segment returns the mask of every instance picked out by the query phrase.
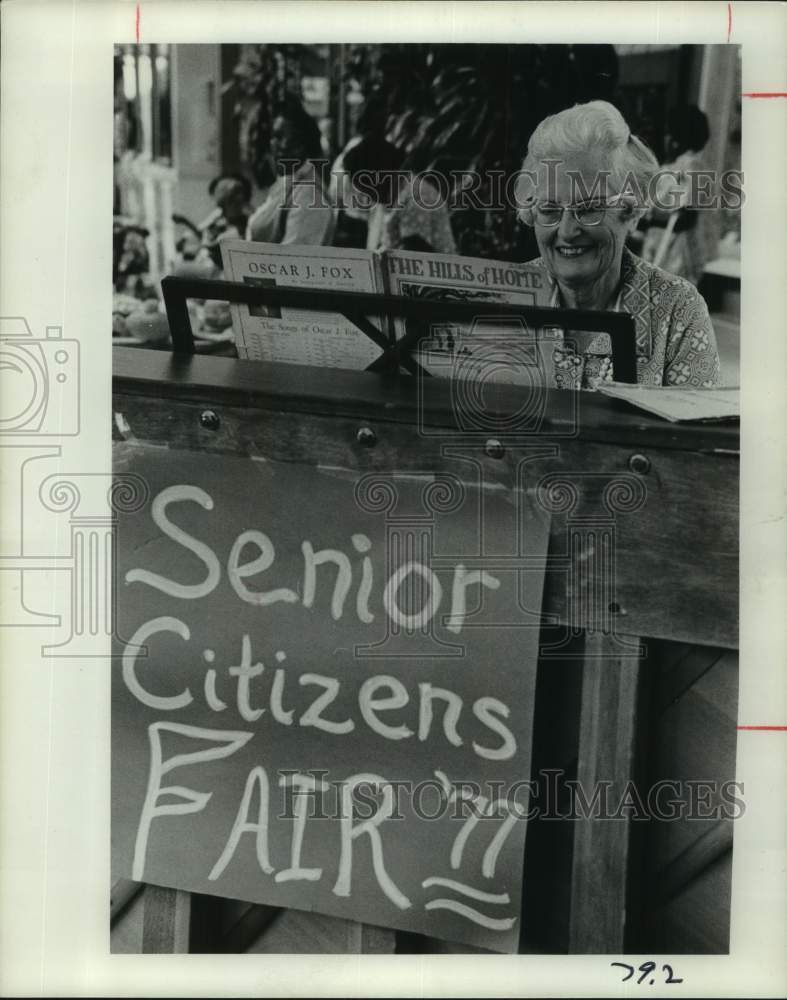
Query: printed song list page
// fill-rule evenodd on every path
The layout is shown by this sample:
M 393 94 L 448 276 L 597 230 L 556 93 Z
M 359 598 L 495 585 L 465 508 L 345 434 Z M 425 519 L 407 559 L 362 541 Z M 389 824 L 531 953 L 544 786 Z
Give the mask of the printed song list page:
M 358 370 L 364 369 L 380 355 L 381 349 L 361 330 L 342 314 L 258 304 L 250 306 L 232 306 L 234 328 L 239 355 L 246 359 Z M 228 240 L 222 247 L 226 279 L 264 288 L 297 287 L 319 290 L 372 293 L 377 291 L 375 257 L 370 253 L 361 250 L 292 246 Z M 382 333 L 380 320 L 373 318 L 369 320 Z

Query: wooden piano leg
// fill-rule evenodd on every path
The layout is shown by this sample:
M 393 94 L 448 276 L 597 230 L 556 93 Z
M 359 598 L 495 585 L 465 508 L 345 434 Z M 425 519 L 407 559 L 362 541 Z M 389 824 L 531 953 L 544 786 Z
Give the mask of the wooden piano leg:
M 352 953 L 371 954 L 394 954 L 396 943 L 395 930 L 356 922 L 351 922 L 348 927 L 348 951 Z
M 585 637 L 577 778 L 586 799 L 590 801 L 599 782 L 610 782 L 608 797 L 611 811 L 619 804 L 627 782 L 634 779 L 637 713 L 642 673 L 642 658 L 637 653 L 637 640 L 630 636 L 614 637 L 597 632 Z M 576 822 L 574 839 L 569 944 L 570 953 L 601 953 L 618 954 L 623 952 L 630 859 L 630 819 L 578 818 Z M 619 642 L 620 638 L 630 643 L 629 651 Z
M 189 949 L 189 940 L 191 909 L 191 896 L 188 892 L 151 885 L 146 885 L 144 891 L 142 941 L 142 953 L 187 953 Z

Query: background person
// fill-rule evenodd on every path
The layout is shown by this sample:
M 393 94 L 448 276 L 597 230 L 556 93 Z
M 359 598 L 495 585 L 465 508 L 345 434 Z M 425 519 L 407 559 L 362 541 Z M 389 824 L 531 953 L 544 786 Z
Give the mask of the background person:
M 224 174 L 214 179 L 209 186 L 209 193 L 214 199 L 217 208 L 200 224 L 204 244 L 217 267 L 222 267 L 219 245 L 219 240 L 226 238 L 244 239 L 248 223 L 253 210 L 250 206 L 252 195 L 251 185 L 247 178 L 236 174 Z
M 192 262 L 197 262 L 196 268 L 187 266 L 175 272 L 184 276 L 197 274 L 208 277 L 219 277 L 222 269 L 219 241 L 225 238 L 244 239 L 249 218 L 253 210 L 250 206 L 252 195 L 252 188 L 248 179 L 240 174 L 229 173 L 216 176 L 209 184 L 208 191 L 216 206 L 201 223 L 195 225 L 186 217 L 180 214 L 172 214 L 173 221 L 185 227 L 186 231 L 177 242 L 176 247 L 184 264 L 188 265 Z
M 270 145 L 270 155 L 276 167 L 277 177 L 263 203 L 249 219 L 247 238 L 259 242 L 308 245 L 331 245 L 335 227 L 335 212 L 331 205 L 323 175 L 323 153 L 319 127 L 300 102 L 293 98 L 281 105 L 274 114 Z
M 343 154 L 344 166 L 356 191 L 365 192 L 370 204 L 366 250 L 400 249 L 449 254 L 458 253 L 443 195 L 430 182 L 406 169 L 404 153 L 378 134 L 366 137 Z
M 707 254 L 699 210 L 684 204 L 671 213 L 654 207 L 648 214 L 642 257 L 670 272 L 684 277 L 696 285 L 702 276 L 707 259 Z M 682 189 L 686 200 L 690 197 L 691 187 L 690 172 L 702 170 L 704 161 L 703 152 L 710 137 L 708 121 L 704 113 L 693 104 L 683 108 L 674 109 L 670 117 L 669 132 L 666 143 L 670 161 L 663 166 L 665 177 L 674 189 Z
M 357 122 L 358 132 L 347 143 L 332 165 L 330 179 L 330 198 L 337 211 L 336 231 L 332 245 L 364 249 L 367 243 L 369 218 L 369 210 L 353 187 L 345 162 L 345 155 L 364 140 L 385 141 L 387 114 L 384 100 L 380 94 L 373 94 L 367 100 Z
M 619 111 L 608 102 L 596 101 L 567 109 L 543 120 L 530 138 L 517 193 L 521 219 L 533 227 L 541 256 L 534 262 L 545 268 L 553 287 L 552 305 L 581 309 L 618 310 L 633 314 L 636 334 L 637 380 L 641 385 L 711 387 L 719 383 L 720 367 L 717 345 L 706 304 L 693 285 L 644 261 L 625 248 L 625 240 L 646 210 L 627 190 L 626 177 L 631 174 L 639 191 L 646 192 L 659 166 L 653 153 L 632 133 Z M 576 346 L 556 351 L 556 385 L 566 388 L 594 388 L 602 381 L 612 381 L 611 343 L 607 334 L 576 334 Z M 594 192 L 594 182 L 608 172 L 607 184 L 589 201 L 581 201 L 581 192 Z M 547 161 L 558 161 L 555 167 L 546 166 Z

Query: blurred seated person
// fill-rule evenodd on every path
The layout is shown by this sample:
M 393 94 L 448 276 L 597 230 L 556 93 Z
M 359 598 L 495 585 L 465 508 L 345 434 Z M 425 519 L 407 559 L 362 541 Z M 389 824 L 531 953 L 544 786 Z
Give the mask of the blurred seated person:
M 666 272 L 631 253 L 624 243 L 648 207 L 632 192 L 629 177 L 634 178 L 638 192 L 647 192 L 659 166 L 654 154 L 632 133 L 619 111 L 608 102 L 594 101 L 562 111 L 543 120 L 532 134 L 517 189 L 520 220 L 532 226 L 541 256 L 532 262 L 544 268 L 552 287 L 552 305 L 575 309 L 614 310 L 632 313 L 635 322 L 637 378 L 639 385 L 711 388 L 719 383 L 720 371 L 718 347 L 705 302 L 695 287 L 681 277 Z M 596 388 L 601 381 L 612 381 L 611 343 L 607 334 L 578 333 L 575 344 L 555 351 L 555 381 L 559 388 Z
M 150 276 L 150 260 L 146 242 L 149 232 L 144 226 L 116 217 L 113 228 L 114 257 L 113 272 L 112 336 L 115 342 L 161 347 L 168 346 L 170 341 L 168 324 L 160 303 L 158 291 Z
M 385 139 L 385 127 L 388 117 L 384 99 L 377 94 L 372 94 L 366 101 L 357 121 L 357 134 L 350 139 L 331 167 L 330 180 L 330 201 L 337 211 L 336 230 L 332 245 L 365 249 L 367 241 L 369 216 L 369 208 L 364 204 L 353 187 L 345 165 L 345 155 L 366 138 Z
M 375 250 L 393 249 L 455 254 L 457 249 L 451 227 L 449 213 L 442 194 L 429 181 L 405 168 L 405 158 L 402 151 L 377 134 L 368 136 L 343 153 L 343 161 L 353 189 L 352 197 L 355 204 L 367 208 L 369 220 L 366 249 Z
M 135 295 L 138 281 L 148 275 L 150 268 L 150 258 L 146 240 L 150 234 L 148 229 L 126 218 L 115 217 L 113 224 L 113 282 L 115 291 Z
M 185 226 L 187 231 L 175 244 L 181 259 L 171 271 L 177 277 L 217 279 L 224 277 L 220 245 L 223 239 L 244 239 L 249 217 L 253 211 L 249 204 L 252 196 L 252 186 L 247 178 L 239 174 L 225 173 L 211 180 L 208 191 L 217 206 L 197 227 L 183 215 L 173 215 L 173 221 Z M 204 350 L 206 343 L 219 348 L 221 353 L 233 353 L 230 306 L 228 302 L 217 300 L 190 299 L 187 306 L 190 315 L 198 353 Z
M 696 285 L 702 276 L 707 260 L 707 253 L 698 209 L 689 205 L 691 190 L 690 172 L 703 169 L 703 152 L 711 135 L 707 118 L 697 106 L 690 106 L 674 109 L 670 115 L 667 142 L 668 162 L 663 166 L 665 186 L 663 204 L 670 205 L 677 193 L 683 195 L 673 211 L 652 207 L 645 220 L 646 229 L 642 251 L 643 258 L 674 274 L 680 275 Z
M 331 204 L 336 208 L 336 225 L 333 242 L 334 246 L 362 249 L 366 247 L 369 217 L 369 210 L 359 199 L 353 189 L 344 162 L 345 155 L 363 140 L 363 136 L 359 134 L 350 139 L 331 167 L 329 191 Z
M 241 239 L 245 237 L 248 221 L 254 210 L 250 206 L 252 194 L 251 185 L 247 178 L 234 174 L 225 174 L 213 179 L 209 186 L 209 193 L 214 199 L 217 208 L 199 225 L 204 245 L 208 247 L 215 262 L 221 267 L 220 253 L 216 258 L 218 251 L 217 245 L 220 238 L 232 238 Z
M 215 208 L 201 223 L 195 225 L 183 215 L 173 214 L 173 221 L 187 228 L 187 232 L 176 242 L 176 248 L 181 256 L 182 263 L 174 271 L 181 276 L 219 276 L 222 266 L 219 242 L 225 238 L 245 239 L 248 220 L 253 210 L 250 206 L 252 191 L 251 185 L 247 178 L 238 174 L 229 173 L 217 176 L 209 184 L 208 193 L 215 201 Z
M 271 128 L 270 154 L 276 168 L 277 176 L 265 200 L 248 221 L 247 238 L 257 242 L 306 245 L 330 245 L 334 234 L 335 213 L 330 203 L 322 175 L 324 160 L 320 132 L 316 121 L 296 98 L 290 98 L 275 110 Z

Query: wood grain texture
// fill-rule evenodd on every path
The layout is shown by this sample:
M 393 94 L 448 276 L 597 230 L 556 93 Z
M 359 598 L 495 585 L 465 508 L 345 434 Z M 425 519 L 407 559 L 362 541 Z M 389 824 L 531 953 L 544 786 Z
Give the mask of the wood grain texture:
M 254 945 L 267 931 L 273 922 L 280 917 L 282 912 L 280 908 L 261 905 L 247 905 L 242 915 L 232 927 L 221 939 L 221 951 L 225 953 L 237 954 L 246 952 L 252 949 Z
M 733 840 L 733 823 L 729 818 L 715 822 L 687 846 L 688 847 L 657 875 L 658 897 L 664 901 L 668 901 L 681 893 L 689 885 L 726 854 L 732 850 Z
M 142 935 L 144 911 L 144 892 L 145 886 L 141 885 L 140 890 L 117 915 L 115 919 L 110 921 L 110 951 L 111 955 L 130 954 L 140 954 L 142 946 Z
M 190 917 L 191 898 L 188 892 L 151 885 L 146 885 L 144 893 L 143 906 L 142 953 L 187 953 L 189 949 Z
M 607 636 L 598 634 L 587 637 L 583 679 L 577 778 L 589 801 L 598 782 L 611 782 L 610 802 L 619 800 L 627 782 L 635 777 L 635 751 L 641 660 L 634 652 L 623 655 Z M 625 949 L 625 927 L 628 885 L 629 834 L 630 820 L 622 817 L 613 821 L 589 817 L 577 819 L 575 827 L 570 920 L 570 952 L 575 953 L 622 953 Z M 628 636 L 633 649 L 637 640 Z
M 360 953 L 362 945 L 361 925 L 353 921 L 295 909 L 281 909 L 270 924 L 247 949 L 248 953 L 261 954 L 339 954 Z
M 654 709 L 658 712 L 663 712 L 673 705 L 706 673 L 711 670 L 725 653 L 717 648 L 690 645 L 685 643 L 662 643 L 659 648 L 660 664 L 657 681 L 657 688 L 654 698 Z
M 732 851 L 727 851 L 713 864 L 684 886 L 682 890 L 667 903 L 651 913 L 647 930 L 648 938 L 652 945 L 650 950 L 676 954 L 727 954 L 730 947 L 730 915 Z
M 658 713 L 652 724 L 652 742 L 649 758 L 648 784 L 652 786 L 659 781 L 678 782 L 675 792 L 663 795 L 663 801 L 675 801 L 676 817 L 653 826 L 650 831 L 648 853 L 654 873 L 663 870 L 715 826 L 720 818 L 714 811 L 729 809 L 721 797 L 721 787 L 735 778 L 737 695 L 737 656 L 729 651 L 703 650 L 707 659 L 712 660 L 712 666 Z M 692 652 L 694 662 L 699 658 Z
M 126 909 L 144 888 L 143 884 L 126 879 L 119 879 L 113 883 L 110 896 L 110 927 L 121 916 Z
M 141 441 L 208 454 L 246 455 L 282 462 L 300 462 L 360 472 L 452 471 L 461 475 L 480 473 L 492 488 L 538 490 L 541 483 L 561 481 L 578 494 L 571 510 L 552 512 L 551 570 L 546 579 L 544 611 L 577 628 L 597 626 L 613 602 L 619 607 L 616 628 L 638 635 L 733 648 L 738 644 L 738 460 L 730 455 L 654 448 L 642 436 L 635 449 L 576 438 L 553 442 L 549 437 L 508 447 L 499 460 L 485 454 L 486 437 L 457 446 L 447 455 L 445 439 L 397 422 L 235 407 L 211 407 L 219 418 L 219 430 L 207 430 L 199 420 L 208 405 L 116 392 L 113 405 L 127 442 Z M 608 508 L 610 484 L 641 482 L 642 504 L 632 511 Z M 633 477 L 628 464 L 634 453 L 645 453 L 651 467 L 646 476 Z M 610 536 L 615 549 L 611 559 L 589 558 L 598 548 L 599 531 Z M 356 438 L 360 427 L 371 427 L 378 441 L 373 448 L 361 446 Z M 122 441 L 116 442 L 116 468 L 122 457 Z M 582 579 L 581 592 L 571 583 Z M 588 603 L 588 594 L 601 604 Z M 463 461 L 452 456 L 460 450 Z
M 418 380 L 413 378 L 284 364 L 273 365 L 227 358 L 171 355 L 166 352 L 114 348 L 113 353 L 113 385 L 116 392 L 146 395 L 156 399 L 177 399 L 221 406 L 234 406 L 351 417 L 358 416 L 417 425 L 421 420 L 435 427 L 457 427 L 458 414 L 451 382 L 445 379 Z M 708 451 L 722 450 L 737 453 L 739 446 L 739 427 L 734 424 L 673 424 L 637 410 L 619 401 L 590 392 L 576 393 L 556 390 L 544 390 L 543 418 L 537 434 L 633 445 L 649 439 L 653 447 Z M 519 413 L 523 404 L 523 389 L 498 383 L 484 386 L 484 414 L 493 419 Z
M 355 923 L 351 936 L 351 942 L 356 946 L 348 949 L 363 954 L 393 954 L 396 949 L 396 932 L 392 929 L 361 923 Z
M 640 897 L 640 912 L 632 918 L 636 930 L 630 944 L 637 950 L 684 953 L 696 950 L 721 954 L 729 949 L 730 862 L 736 798 L 741 799 L 740 790 L 729 784 L 724 795 L 721 790 L 735 779 L 738 668 L 736 651 L 666 642 L 652 642 L 646 667 L 657 666 L 649 726 L 651 735 L 643 784 L 650 789 L 666 785 L 658 800 L 665 817 L 645 824 L 638 830 L 644 842 L 642 881 L 645 890 Z

